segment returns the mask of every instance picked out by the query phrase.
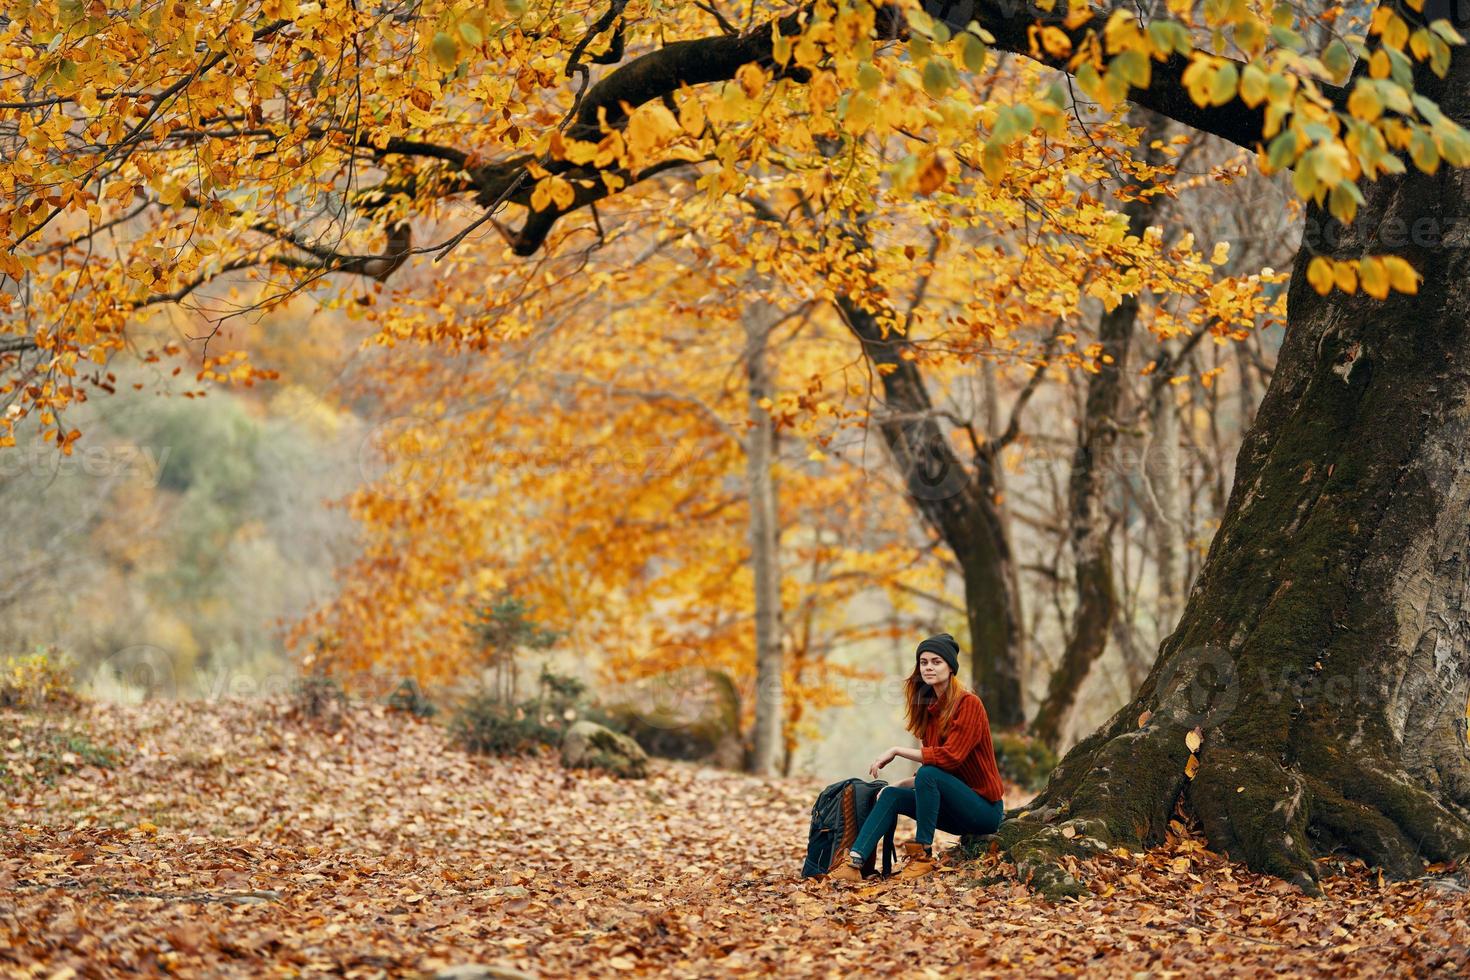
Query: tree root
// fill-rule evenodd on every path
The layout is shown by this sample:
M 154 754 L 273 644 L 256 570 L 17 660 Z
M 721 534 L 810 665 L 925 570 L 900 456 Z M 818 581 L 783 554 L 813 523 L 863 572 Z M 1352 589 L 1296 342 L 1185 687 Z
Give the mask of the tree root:
M 1260 754 L 1217 747 L 1210 750 L 1189 790 L 1188 797 L 1201 821 L 1205 837 L 1216 851 L 1244 860 L 1254 870 L 1272 874 L 1295 883 L 1305 894 L 1320 895 L 1319 873 L 1312 856 L 1308 832 L 1311 797 L 1305 778 Z
M 1092 746 L 1084 767 L 1074 758 L 1067 774 L 1060 765 L 1048 787 L 1028 809 L 1012 811 L 994 834 L 965 840 L 971 854 L 995 846 L 1015 863 L 1019 878 L 1050 901 L 1089 894 L 1085 885 L 1068 868 L 1069 858 L 1084 859 L 1120 846 L 1141 850 L 1162 842 L 1169 818 L 1181 799 L 1198 818 L 1210 849 L 1246 864 L 1251 870 L 1287 879 L 1308 895 L 1321 896 L 1317 857 L 1343 849 L 1355 854 L 1397 881 L 1422 876 L 1426 861 L 1470 862 L 1470 827 L 1405 774 L 1386 769 L 1387 758 L 1364 751 L 1349 757 L 1332 747 L 1287 767 L 1269 753 L 1216 744 L 1201 752 L 1201 763 L 1192 782 L 1182 772 L 1189 753 L 1174 725 L 1123 732 Z

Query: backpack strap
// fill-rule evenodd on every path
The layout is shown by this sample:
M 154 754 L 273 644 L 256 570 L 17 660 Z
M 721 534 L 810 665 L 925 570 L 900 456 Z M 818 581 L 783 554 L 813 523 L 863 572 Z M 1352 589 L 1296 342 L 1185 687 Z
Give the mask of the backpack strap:
M 892 872 L 892 864 L 895 856 L 894 835 L 895 831 L 891 831 L 883 838 L 883 873 L 884 877 L 890 876 Z

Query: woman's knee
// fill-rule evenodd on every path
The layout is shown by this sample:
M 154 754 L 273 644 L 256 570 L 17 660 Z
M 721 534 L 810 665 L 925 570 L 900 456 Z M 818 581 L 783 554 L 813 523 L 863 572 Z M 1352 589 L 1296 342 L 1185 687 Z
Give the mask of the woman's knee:
M 915 783 L 923 782 L 930 783 L 937 781 L 940 775 L 943 771 L 940 767 L 928 764 L 923 764 L 919 766 L 914 775 Z

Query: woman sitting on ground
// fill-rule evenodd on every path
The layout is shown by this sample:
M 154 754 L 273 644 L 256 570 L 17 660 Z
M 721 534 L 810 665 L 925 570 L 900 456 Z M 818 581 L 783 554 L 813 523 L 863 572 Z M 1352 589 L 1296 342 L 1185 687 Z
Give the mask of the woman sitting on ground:
M 922 763 L 913 776 L 880 792 L 849 853 L 848 860 L 827 876 L 838 881 L 862 881 L 862 866 L 874 852 L 880 839 L 893 828 L 899 813 L 913 817 L 918 825 L 914 839 L 901 845 L 909 859 L 898 877 L 908 881 L 931 873 L 937 867 L 932 851 L 935 828 L 956 834 L 993 834 L 1004 816 L 1003 788 L 994 754 L 988 716 L 979 696 L 966 688 L 957 676 L 959 647 L 950 634 L 944 633 L 924 639 L 916 649 L 916 667 L 905 683 L 906 728 L 921 740 L 922 748 L 891 747 L 878 757 L 869 770 L 871 778 L 897 756 Z

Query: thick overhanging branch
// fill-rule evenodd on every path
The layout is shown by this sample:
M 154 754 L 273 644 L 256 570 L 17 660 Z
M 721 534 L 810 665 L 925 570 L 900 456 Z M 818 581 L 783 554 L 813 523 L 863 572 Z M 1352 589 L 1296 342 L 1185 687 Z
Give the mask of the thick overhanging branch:
M 674 42 L 630 61 L 599 80 L 582 98 L 568 137 L 592 141 L 600 140 L 604 127 L 613 128 L 625 122 L 629 111 L 648 102 L 671 97 L 679 88 L 731 80 L 742 65 L 755 63 L 772 72 L 774 77 L 799 77 L 800 69 L 775 65 L 772 56 L 773 26 L 783 37 L 799 34 L 811 7 L 804 6 L 786 16 L 762 23 L 747 32 Z M 1102 11 L 1074 26 L 1065 26 L 1066 6 L 1060 5 L 1050 13 L 1011 2 L 943 2 L 927 0 L 925 10 L 958 32 L 975 22 L 994 37 L 994 46 L 1067 72 L 1067 59 L 1052 56 L 1032 44 L 1030 29 L 1041 18 L 1066 33 L 1076 50 L 1092 34 L 1100 37 L 1111 11 Z M 1263 139 L 1264 106 L 1248 107 L 1239 98 L 1220 106 L 1197 107 L 1181 81 L 1190 58 L 1177 52 L 1164 62 L 1152 62 L 1148 87 L 1130 91 L 1129 100 L 1196 129 L 1252 150 Z M 566 174 L 574 170 L 594 178 L 569 207 L 536 212 L 512 241 L 517 254 L 528 255 L 540 248 L 558 218 L 610 194 L 595 172 L 560 161 L 540 161 L 549 172 Z M 522 171 L 510 179 L 515 193 L 503 198 L 508 183 L 478 181 L 480 203 L 504 199 L 524 203 L 532 187 Z M 880 7 L 879 37 L 902 40 L 907 30 L 903 15 L 896 7 Z M 1329 99 L 1341 95 L 1337 90 L 1322 86 Z
M 1066 33 L 1075 52 L 1092 33 L 1100 38 L 1112 10 L 1104 8 L 1076 26 L 1067 27 L 1068 6 L 1059 2 L 1051 12 L 1016 0 L 985 2 L 972 0 L 924 0 L 924 10 L 958 33 L 974 22 L 994 36 L 994 47 L 1022 56 L 1058 70 L 1070 72 L 1068 56 L 1056 57 L 1033 44 L 1030 28 L 1039 21 Z M 1128 100 L 1202 132 L 1209 133 L 1250 150 L 1263 138 L 1265 118 L 1264 103 L 1252 109 L 1237 98 L 1222 105 L 1201 107 L 1194 103 L 1182 81 L 1191 57 L 1175 52 L 1165 62 L 1150 61 L 1149 86 L 1130 90 Z M 1330 98 L 1337 92 L 1331 86 L 1322 86 Z M 1238 69 L 1245 65 L 1235 62 Z

